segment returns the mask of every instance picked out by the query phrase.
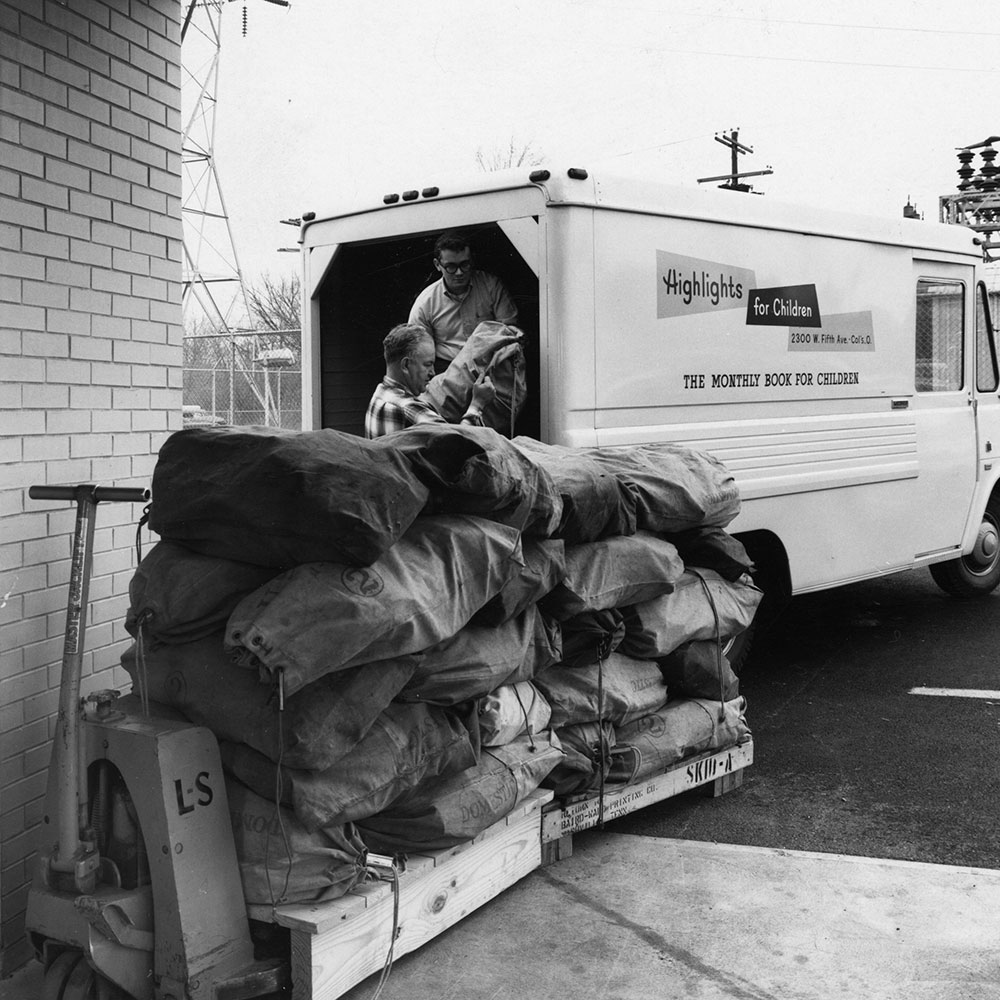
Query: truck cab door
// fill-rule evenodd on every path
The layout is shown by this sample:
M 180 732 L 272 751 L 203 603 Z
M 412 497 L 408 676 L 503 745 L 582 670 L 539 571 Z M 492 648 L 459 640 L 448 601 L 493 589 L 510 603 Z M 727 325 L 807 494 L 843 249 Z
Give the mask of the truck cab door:
M 991 481 L 993 468 L 1000 459 L 1000 368 L 997 360 L 996 341 L 987 289 L 983 282 L 979 282 L 976 288 L 976 312 L 975 405 L 977 429 L 977 447 L 980 466 L 980 475 Z
M 912 401 L 916 429 L 919 472 L 906 514 L 906 531 L 912 540 L 914 560 L 919 563 L 958 555 L 964 539 L 978 479 L 978 452 L 975 405 L 975 375 L 970 357 L 974 316 L 974 270 L 967 266 L 935 260 L 915 259 L 914 390 Z

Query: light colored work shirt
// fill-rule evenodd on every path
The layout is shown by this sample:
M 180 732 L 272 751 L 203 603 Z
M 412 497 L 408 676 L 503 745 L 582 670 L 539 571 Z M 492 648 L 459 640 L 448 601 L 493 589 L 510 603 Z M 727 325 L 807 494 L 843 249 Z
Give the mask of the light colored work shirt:
M 411 308 L 408 321 L 422 326 L 435 338 L 436 356 L 439 360 L 451 362 L 477 325 L 485 320 L 494 320 L 507 324 L 515 324 L 517 317 L 517 309 L 500 280 L 492 274 L 474 269 L 469 289 L 463 296 L 455 296 L 446 289 L 443 278 L 433 283 L 419 293 Z

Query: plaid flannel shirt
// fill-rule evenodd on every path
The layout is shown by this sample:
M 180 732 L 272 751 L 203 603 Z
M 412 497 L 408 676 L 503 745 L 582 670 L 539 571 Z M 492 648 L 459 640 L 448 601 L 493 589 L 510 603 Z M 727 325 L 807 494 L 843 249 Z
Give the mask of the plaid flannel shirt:
M 413 395 L 404 385 L 386 376 L 376 389 L 368 405 L 365 420 L 365 437 L 371 439 L 421 423 L 448 423 L 426 400 Z M 460 422 L 482 426 L 482 419 L 477 415 L 466 414 Z

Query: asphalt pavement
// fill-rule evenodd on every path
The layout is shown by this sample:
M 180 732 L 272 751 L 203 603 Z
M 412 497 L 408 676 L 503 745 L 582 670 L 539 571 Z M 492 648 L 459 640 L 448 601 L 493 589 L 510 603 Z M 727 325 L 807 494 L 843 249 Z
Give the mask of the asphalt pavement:
M 1000 698 L 917 695 L 910 690 L 921 687 L 984 691 L 1000 690 L 1000 594 L 964 602 L 943 594 L 923 569 L 793 599 L 766 635 L 761 637 L 740 681 L 755 745 L 754 764 L 745 771 L 742 788 L 712 801 L 692 791 L 607 824 L 610 832 L 1000 869 L 1000 827 L 995 821 L 1000 779 Z

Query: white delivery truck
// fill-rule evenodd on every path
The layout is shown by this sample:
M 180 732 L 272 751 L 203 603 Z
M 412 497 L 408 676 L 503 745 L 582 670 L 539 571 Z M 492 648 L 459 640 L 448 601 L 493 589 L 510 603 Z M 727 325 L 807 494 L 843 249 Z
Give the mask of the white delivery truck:
M 743 496 L 743 510 L 729 528 L 754 556 L 765 593 L 803 593 L 925 565 L 944 589 L 961 597 L 989 593 L 1000 579 L 1000 499 L 994 447 L 1000 448 L 1000 406 L 997 359 L 979 250 L 971 229 L 903 218 L 885 221 L 789 205 L 727 191 L 674 187 L 569 169 L 482 174 L 465 183 L 395 192 L 343 210 L 305 215 L 300 237 L 304 270 L 304 426 L 361 433 L 365 406 L 384 370 L 380 341 L 393 325 L 406 321 L 413 298 L 433 277 L 432 244 L 443 230 L 459 228 L 470 237 L 477 266 L 501 277 L 519 308 L 518 324 L 526 333 L 530 399 L 515 431 L 555 444 L 599 447 L 666 440 L 715 454 L 732 470 Z

